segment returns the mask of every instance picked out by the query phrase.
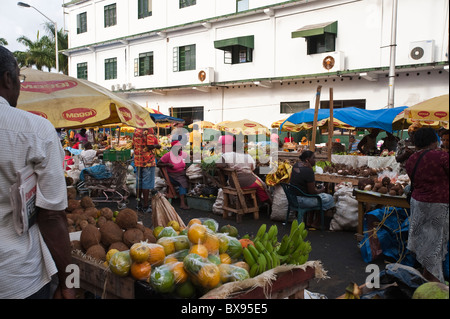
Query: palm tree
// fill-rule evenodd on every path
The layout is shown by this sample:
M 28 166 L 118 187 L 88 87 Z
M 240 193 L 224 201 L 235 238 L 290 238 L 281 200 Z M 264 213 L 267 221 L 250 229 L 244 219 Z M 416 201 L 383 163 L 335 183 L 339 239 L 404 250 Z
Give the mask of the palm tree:
M 18 42 L 22 44 L 28 48 L 26 52 L 19 51 L 13 52 L 17 59 L 20 67 L 26 66 L 30 67 L 34 65 L 38 70 L 42 70 L 45 66 L 50 71 L 55 65 L 55 55 L 53 41 L 47 36 L 40 37 L 38 30 L 36 41 L 33 41 L 26 36 L 22 36 L 17 39 Z
M 0 45 L 6 46 L 7 44 L 8 46 L 8 43 L 6 39 L 2 38 L 0 38 Z
M 15 51 L 14 54 L 20 67 L 26 66 L 28 67 L 35 66 L 39 70 L 46 68 L 50 71 L 51 69 L 56 67 L 55 56 L 55 40 L 54 33 L 55 29 L 52 23 L 49 22 L 45 24 L 45 28 L 48 35 L 40 37 L 38 31 L 36 41 L 33 41 L 26 36 L 22 36 L 17 39 L 17 41 L 27 47 L 27 51 Z M 68 48 L 68 37 L 66 33 L 65 34 L 62 29 L 58 31 L 58 51 L 60 51 Z M 59 52 L 59 71 L 61 71 L 67 75 L 68 73 L 68 57 Z
M 68 48 L 68 34 L 64 32 L 62 28 L 57 32 L 58 41 L 59 61 L 59 71 L 61 71 L 66 75 L 68 75 L 68 57 L 60 52 Z M 53 43 L 53 48 L 55 48 L 54 42 L 55 28 L 54 24 L 48 22 L 45 24 L 45 28 L 47 32 Z

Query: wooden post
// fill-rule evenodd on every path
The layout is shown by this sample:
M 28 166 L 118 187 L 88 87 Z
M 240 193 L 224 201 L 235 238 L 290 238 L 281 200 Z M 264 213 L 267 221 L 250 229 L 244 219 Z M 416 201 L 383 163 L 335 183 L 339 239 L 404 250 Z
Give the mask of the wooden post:
M 329 162 L 331 162 L 332 148 L 332 142 L 334 131 L 334 123 L 333 109 L 334 105 L 333 98 L 333 88 L 330 88 L 330 113 L 328 127 L 328 148 L 327 157 Z
M 317 89 L 316 96 L 315 109 L 313 126 L 312 131 L 312 139 L 311 143 L 310 150 L 314 152 L 315 150 L 317 125 L 318 113 L 320 102 L 320 98 L 321 90 L 322 86 L 318 86 Z

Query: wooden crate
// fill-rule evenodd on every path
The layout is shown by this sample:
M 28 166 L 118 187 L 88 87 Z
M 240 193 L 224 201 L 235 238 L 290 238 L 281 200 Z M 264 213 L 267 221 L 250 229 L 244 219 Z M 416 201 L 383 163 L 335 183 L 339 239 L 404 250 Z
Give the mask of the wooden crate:
M 73 263 L 78 265 L 80 272 L 80 288 L 81 288 L 105 299 L 134 299 L 135 295 L 135 286 L 134 288 L 135 281 L 130 277 L 120 277 L 114 274 L 106 267 L 101 264 L 89 260 L 76 254 L 72 254 Z
M 307 289 L 309 285 L 309 281 L 315 277 L 315 268 L 309 267 L 305 270 L 299 269 L 295 269 L 278 274 L 276 280 L 272 284 L 267 294 L 272 299 L 281 299 L 285 298 L 296 299 L 303 299 L 304 293 L 304 289 Z M 258 287 L 250 291 L 234 296 L 234 299 L 266 299 L 266 295 L 262 287 Z

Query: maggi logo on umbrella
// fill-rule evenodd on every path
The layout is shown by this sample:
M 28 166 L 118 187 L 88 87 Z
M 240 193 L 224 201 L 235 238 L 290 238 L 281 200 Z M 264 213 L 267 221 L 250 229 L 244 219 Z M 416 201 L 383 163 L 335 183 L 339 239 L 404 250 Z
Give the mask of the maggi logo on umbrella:
M 69 121 L 74 121 L 82 123 L 84 121 L 89 118 L 94 117 L 98 114 L 97 113 L 94 109 L 82 108 L 74 108 L 76 109 L 71 109 L 66 111 L 62 113 L 63 118 Z
M 69 89 L 77 86 L 79 84 L 75 81 L 68 80 L 64 81 L 54 81 L 32 82 L 25 82 L 21 84 L 21 91 L 32 92 L 42 93 L 49 94 L 57 91 Z
M 132 113 L 131 112 L 128 108 L 124 107 L 120 107 L 119 110 L 122 115 L 126 121 L 130 121 L 133 117 Z

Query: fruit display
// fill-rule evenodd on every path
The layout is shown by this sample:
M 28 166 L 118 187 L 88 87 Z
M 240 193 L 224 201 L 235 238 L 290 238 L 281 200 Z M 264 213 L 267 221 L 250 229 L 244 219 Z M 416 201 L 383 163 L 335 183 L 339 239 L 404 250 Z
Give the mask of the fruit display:
M 309 241 L 305 241 L 308 232 L 305 228 L 304 222 L 298 224 L 298 220 L 294 220 L 291 225 L 290 234 L 283 237 L 279 246 L 277 250 L 277 254 L 279 257 L 281 263 L 300 265 L 304 264 L 308 260 L 309 254 L 311 251 L 311 245 Z
M 91 215 L 87 215 L 85 210 L 81 209 L 77 213 L 76 209 L 67 214 L 67 218 L 69 226 L 69 230 L 76 227 L 72 224 L 77 224 L 81 230 L 79 240 L 74 240 L 71 242 L 73 250 L 78 250 L 87 255 L 99 261 L 106 261 L 106 257 L 110 250 L 115 249 L 119 251 L 125 251 L 130 250 L 133 245 L 140 242 L 155 243 L 157 241 L 151 229 L 139 223 L 137 214 L 134 210 L 127 208 L 114 212 L 108 208 L 103 208 L 98 210 L 94 207 L 90 207 Z M 89 201 L 84 200 L 85 203 Z
M 89 250 L 95 251 L 91 257 L 103 261 L 102 265 L 119 277 L 129 277 L 141 282 L 157 293 L 179 298 L 196 298 L 221 285 L 249 279 L 259 275 L 282 264 L 292 264 L 299 265 L 306 262 L 311 248 L 310 243 L 304 241 L 307 234 L 303 223 L 299 226 L 295 220 L 290 234 L 283 237 L 282 241 L 278 243 L 278 229 L 276 225 L 269 226 L 262 224 L 253 238 L 248 235 L 239 238 L 237 228 L 231 225 L 221 225 L 213 218 L 192 218 L 184 228 L 172 220 L 165 225 L 149 229 L 155 241 L 151 242 L 134 232 L 140 228 L 135 223 L 135 217 L 132 210 L 126 209 L 119 212 L 114 220 L 108 220 L 100 228 L 90 223 L 82 230 L 80 240 L 80 249 L 85 252 Z M 124 238 L 127 232 L 133 233 L 126 241 Z M 115 241 L 121 239 L 120 245 Z

